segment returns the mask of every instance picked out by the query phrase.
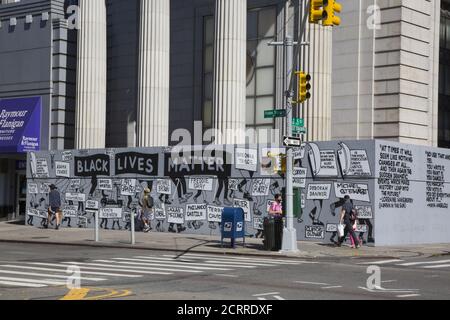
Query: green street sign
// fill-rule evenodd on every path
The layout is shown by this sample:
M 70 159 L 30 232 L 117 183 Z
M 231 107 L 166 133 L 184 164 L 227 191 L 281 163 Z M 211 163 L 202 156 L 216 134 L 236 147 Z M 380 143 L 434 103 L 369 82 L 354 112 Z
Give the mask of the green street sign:
M 292 123 L 293 127 L 304 127 L 305 121 L 304 123 L 304 119 L 300 118 L 293 118 L 293 122 Z
M 303 127 L 293 127 L 293 134 L 306 134 L 307 132 L 307 128 Z
M 285 109 L 278 109 L 276 110 L 268 110 L 264 112 L 264 115 L 265 119 L 272 118 L 286 117 L 287 113 Z

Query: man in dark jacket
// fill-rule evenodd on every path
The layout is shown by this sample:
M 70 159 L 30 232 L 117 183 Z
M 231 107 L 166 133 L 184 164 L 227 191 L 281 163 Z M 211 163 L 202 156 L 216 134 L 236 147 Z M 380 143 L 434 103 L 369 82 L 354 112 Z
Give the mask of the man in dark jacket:
M 355 244 L 356 248 L 360 247 L 360 245 L 357 237 L 353 229 L 354 217 L 354 209 L 353 205 L 349 196 L 348 195 L 344 197 L 345 201 L 345 202 L 342 207 L 341 215 L 340 219 L 340 223 L 345 225 L 344 235 L 339 240 L 337 244 L 339 246 L 341 246 L 344 241 L 349 233 L 351 237 L 353 237 Z
M 52 184 L 51 186 L 50 184 L 49 202 L 48 215 L 47 224 L 43 227 L 47 228 L 53 214 L 57 215 L 56 216 L 56 230 L 60 229 L 61 219 L 62 221 L 61 201 L 60 193 L 59 192 L 54 184 Z

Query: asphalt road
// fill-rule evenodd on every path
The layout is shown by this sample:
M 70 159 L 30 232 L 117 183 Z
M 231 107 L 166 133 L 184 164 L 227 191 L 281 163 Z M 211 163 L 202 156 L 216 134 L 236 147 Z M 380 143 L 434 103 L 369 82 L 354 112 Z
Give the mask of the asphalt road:
M 174 300 L 278 300 L 329 299 L 333 300 L 372 299 L 450 299 L 450 256 L 426 258 L 412 258 L 407 260 L 383 259 L 370 260 L 364 259 L 335 259 L 299 260 L 236 256 L 186 254 L 177 258 L 175 252 L 45 245 L 15 244 L 0 243 L 0 300 L 31 300 L 81 299 L 94 300 L 125 299 Z M 75 283 L 78 274 L 81 278 L 81 290 L 69 290 L 66 285 L 68 276 L 71 283 Z

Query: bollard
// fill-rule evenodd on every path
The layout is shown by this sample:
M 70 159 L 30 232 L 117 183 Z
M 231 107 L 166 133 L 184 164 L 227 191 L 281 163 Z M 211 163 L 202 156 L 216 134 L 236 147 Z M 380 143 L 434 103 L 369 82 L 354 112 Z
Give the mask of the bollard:
M 95 225 L 95 242 L 99 242 L 99 212 L 97 212 L 99 211 L 95 212 L 94 217 L 95 223 L 94 221 Z
M 131 245 L 135 245 L 135 215 L 132 211 L 130 215 L 131 231 Z

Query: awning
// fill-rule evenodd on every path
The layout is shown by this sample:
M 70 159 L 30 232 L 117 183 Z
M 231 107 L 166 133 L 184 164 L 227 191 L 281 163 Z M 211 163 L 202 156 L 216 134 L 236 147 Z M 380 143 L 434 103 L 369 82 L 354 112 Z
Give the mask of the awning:
M 0 99 L 0 153 L 22 153 L 30 151 L 36 151 L 40 150 L 41 107 L 41 97 L 29 97 L 31 98 Z

